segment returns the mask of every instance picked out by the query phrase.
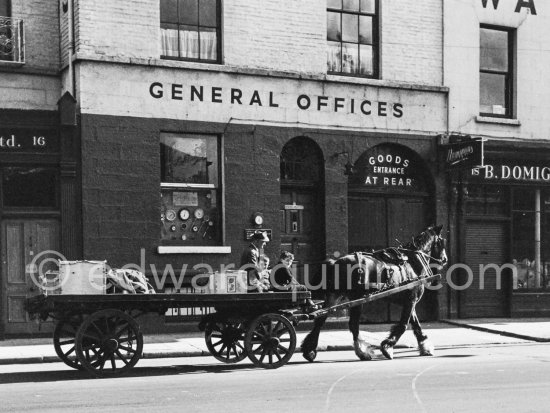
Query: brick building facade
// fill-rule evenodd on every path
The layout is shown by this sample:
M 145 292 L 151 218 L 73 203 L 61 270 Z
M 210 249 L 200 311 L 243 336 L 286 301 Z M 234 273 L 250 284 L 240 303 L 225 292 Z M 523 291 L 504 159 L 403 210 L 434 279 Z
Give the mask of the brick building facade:
M 121 0 L 113 3 L 94 0 L 60 0 L 39 18 L 19 10 L 29 2 L 12 0 L 10 15 L 26 20 L 26 61 L 18 66 L 0 64 L 2 70 L 17 78 L 3 88 L 18 88 L 1 110 L 24 117 L 33 110 L 50 111 L 61 143 L 53 161 L 59 173 L 59 208 L 49 212 L 59 224 L 60 252 L 68 259 L 106 260 L 114 267 L 132 264 L 143 270 L 154 284 L 165 275 L 169 283 L 157 287 L 173 288 L 170 268 L 178 285 L 182 268 L 192 277 L 194 265 L 207 264 L 216 270 L 220 265 L 239 264 L 241 251 L 247 244 L 246 229 L 268 229 L 272 239 L 265 252 L 274 261 L 282 248 L 292 250 L 299 260 L 299 277 L 304 277 L 304 266 L 356 249 L 374 248 L 405 240 L 434 221 L 458 233 L 460 226 L 454 206 L 457 184 L 441 165 L 441 139 L 449 133 L 481 134 L 480 130 L 463 127 L 466 108 L 476 113 L 474 97 L 462 93 L 461 54 L 454 51 L 459 2 L 426 1 L 421 4 L 394 0 L 320 1 L 214 0 Z M 428 293 L 419 311 L 425 320 L 456 314 L 457 296 L 447 287 Z M 3 328 L 6 335 L 34 329 L 21 318 L 10 322 L 10 283 L 3 268 Z M 395 320 L 396 308 L 378 303 L 365 312 L 365 321 Z M 31 61 L 42 65 L 37 93 L 20 85 L 32 84 Z M 454 261 L 464 253 L 453 244 Z M 48 98 L 39 102 L 32 98 L 32 92 Z M 44 36 L 32 35 L 45 24 Z M 258 214 L 264 219 L 260 225 L 253 221 Z

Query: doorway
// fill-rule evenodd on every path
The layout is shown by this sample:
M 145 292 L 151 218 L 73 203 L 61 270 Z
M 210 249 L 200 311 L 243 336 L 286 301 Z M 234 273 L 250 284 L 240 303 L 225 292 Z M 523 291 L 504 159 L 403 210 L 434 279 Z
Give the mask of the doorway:
M 320 149 L 314 141 L 305 137 L 298 137 L 290 140 L 283 148 L 280 159 L 281 183 L 281 202 L 280 206 L 281 218 L 280 222 L 281 242 L 281 250 L 287 250 L 294 254 L 296 261 L 296 276 L 299 282 L 304 283 L 306 276 L 308 280 L 319 270 L 321 263 L 325 258 L 324 191 L 324 160 Z
M 353 171 L 348 180 L 348 251 L 370 251 L 408 243 L 412 237 L 420 233 L 433 223 L 435 207 L 433 203 L 434 185 L 431 173 L 420 156 L 412 150 L 402 145 L 384 143 L 373 147 L 361 155 L 354 165 Z M 399 318 L 400 308 L 381 300 L 368 304 L 361 320 L 371 322 L 393 322 Z M 424 298 L 417 307 L 417 313 L 422 320 L 437 318 L 437 291 L 426 291 Z
M 39 325 L 35 320 L 30 320 L 25 308 L 25 302 L 27 298 L 39 293 L 38 282 L 39 277 L 49 271 L 57 271 L 57 262 L 60 243 L 60 229 L 58 220 L 42 219 L 9 219 L 2 222 L 1 234 L 2 274 L 2 308 L 4 331 L 5 335 L 31 335 L 39 332 Z M 40 331 L 44 332 L 52 327 L 43 325 Z

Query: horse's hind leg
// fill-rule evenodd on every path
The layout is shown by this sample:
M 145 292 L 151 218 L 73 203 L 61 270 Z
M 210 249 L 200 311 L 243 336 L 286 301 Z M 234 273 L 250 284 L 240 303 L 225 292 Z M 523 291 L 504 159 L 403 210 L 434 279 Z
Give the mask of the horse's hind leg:
M 396 344 L 407 328 L 411 315 L 414 310 L 414 307 L 417 301 L 410 300 L 406 300 L 406 302 L 402 309 L 401 316 L 399 322 L 391 327 L 390 333 L 387 339 L 383 340 L 380 345 L 380 349 L 382 353 L 385 357 L 389 359 L 393 359 L 393 349 Z
M 433 344 L 429 341 L 427 336 L 423 332 L 418 317 L 414 308 L 412 313 L 410 321 L 413 331 L 418 343 L 419 352 L 421 356 L 432 356 L 435 354 L 435 350 Z
M 354 343 L 354 348 L 355 352 L 359 359 L 364 361 L 368 361 L 372 360 L 374 354 L 369 344 L 366 340 L 361 337 L 359 329 L 359 325 L 362 306 L 351 307 L 349 312 L 350 316 L 349 321 L 349 329 L 352 334 Z
M 314 322 L 314 326 L 311 332 L 307 334 L 303 341 L 301 345 L 302 354 L 305 359 L 311 362 L 315 360 L 317 353 L 317 349 L 320 332 L 325 323 L 328 317 L 327 315 L 316 318 Z M 325 308 L 334 305 L 336 298 L 334 294 L 327 295 L 326 301 L 324 305 Z

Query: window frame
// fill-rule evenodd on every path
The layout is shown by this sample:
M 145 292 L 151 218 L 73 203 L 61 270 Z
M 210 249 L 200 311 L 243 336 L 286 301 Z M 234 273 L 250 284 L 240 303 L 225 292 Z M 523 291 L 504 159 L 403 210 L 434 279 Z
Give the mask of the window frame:
M 380 35 L 379 31 L 380 27 L 380 0 L 373 0 L 375 9 L 374 13 L 367 13 L 359 11 L 355 12 L 355 11 L 344 10 L 343 7 L 339 9 L 332 8 L 327 6 L 326 10 L 328 19 L 328 13 L 340 13 L 340 29 L 342 30 L 342 19 L 344 14 L 362 16 L 367 16 L 372 17 L 372 52 L 373 50 L 372 65 L 373 69 L 371 74 L 352 73 L 342 72 L 342 58 L 340 58 L 340 71 L 332 71 L 327 69 L 327 74 L 350 77 L 354 77 L 374 79 L 378 79 L 380 73 L 379 69 L 380 53 Z M 359 43 L 359 37 L 360 29 L 358 25 L 358 43 L 344 42 L 341 38 L 338 42 L 340 45 L 340 55 L 342 52 L 342 45 L 345 43 L 349 43 L 357 45 L 361 45 L 364 43 Z M 361 65 L 361 57 L 360 46 L 358 49 L 358 64 Z M 327 54 L 328 52 L 328 42 L 333 40 L 328 40 L 328 25 L 327 27 L 327 36 L 326 40 L 327 44 Z
M 162 200 L 163 192 L 172 192 L 179 189 L 183 192 L 216 192 L 216 203 L 215 207 L 218 211 L 216 225 L 218 226 L 216 236 L 213 242 L 202 242 L 200 237 L 197 242 L 190 243 L 190 240 L 174 239 L 164 239 L 159 237 L 160 246 L 192 247 L 213 248 L 224 246 L 225 240 L 225 203 L 224 170 L 223 161 L 224 157 L 223 150 L 223 135 L 213 133 L 189 131 L 183 132 L 178 132 L 162 130 L 159 135 L 159 143 L 160 147 L 159 160 L 160 183 L 159 192 L 161 207 L 163 202 Z M 204 137 L 208 137 L 216 140 L 216 147 L 217 153 L 216 157 L 217 169 L 216 183 L 167 182 L 163 181 L 162 171 L 164 167 L 163 165 L 162 144 L 161 137 L 164 135 L 176 136 L 181 138 Z M 194 221 L 192 207 L 182 206 L 181 208 L 189 209 L 191 213 L 190 223 Z M 161 230 L 164 226 L 164 222 L 161 219 Z
M 480 24 L 480 44 L 479 79 L 479 91 L 480 95 L 479 102 L 479 115 L 484 117 L 501 118 L 505 118 L 509 119 L 513 118 L 515 114 L 514 107 L 514 96 L 515 90 L 514 86 L 515 72 L 514 68 L 515 60 L 515 37 L 516 31 L 514 28 L 499 26 L 484 24 Z M 491 69 L 483 69 L 481 59 L 482 48 L 481 47 L 481 29 L 492 30 L 507 33 L 508 71 L 503 71 Z M 505 109 L 505 114 L 498 114 L 487 112 L 483 112 L 481 109 L 481 77 L 482 73 L 504 75 L 505 79 L 504 97 Z
M 167 60 L 186 61 L 193 62 L 219 64 L 222 63 L 222 20 L 222 0 L 215 0 L 217 13 L 216 24 L 215 31 L 216 29 L 216 45 L 217 51 L 215 59 L 205 59 L 200 57 L 200 49 L 199 52 L 199 58 L 194 58 L 182 57 L 180 47 L 180 26 L 189 26 L 196 27 L 199 32 L 201 27 L 204 28 L 213 28 L 210 26 L 201 26 L 198 21 L 197 26 L 179 23 L 179 14 L 180 8 L 178 5 L 180 0 L 176 0 L 178 17 L 178 23 L 166 22 L 159 21 L 159 27 L 161 31 L 161 40 L 162 38 L 162 32 L 164 24 L 177 26 L 178 40 L 178 56 L 171 56 L 163 54 L 162 44 L 161 47 L 160 59 Z M 161 2 L 165 0 L 160 0 L 159 7 Z M 199 5 L 201 0 L 198 0 Z M 200 5 L 197 9 L 200 10 Z M 199 46 L 200 48 L 200 41 Z

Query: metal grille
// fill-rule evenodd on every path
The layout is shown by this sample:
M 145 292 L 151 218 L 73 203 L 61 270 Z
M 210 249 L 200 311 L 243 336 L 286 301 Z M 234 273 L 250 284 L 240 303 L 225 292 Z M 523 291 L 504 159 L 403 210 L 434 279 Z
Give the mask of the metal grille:
M 165 314 L 165 322 L 178 322 L 194 320 L 198 319 L 205 315 L 212 313 L 215 311 L 213 307 L 193 307 L 189 308 L 185 307 L 181 308 L 179 307 L 175 307 L 167 310 Z M 174 288 L 166 288 L 164 292 L 167 293 L 191 293 L 200 294 L 204 293 L 204 290 L 196 290 L 191 287 L 183 287 L 178 289 Z
M 24 40 L 23 21 L 20 19 L 14 19 L 7 17 L 0 16 L 0 61 L 19 63 L 24 63 Z

